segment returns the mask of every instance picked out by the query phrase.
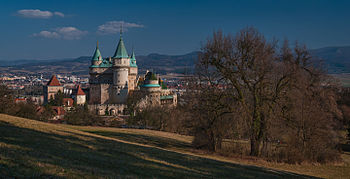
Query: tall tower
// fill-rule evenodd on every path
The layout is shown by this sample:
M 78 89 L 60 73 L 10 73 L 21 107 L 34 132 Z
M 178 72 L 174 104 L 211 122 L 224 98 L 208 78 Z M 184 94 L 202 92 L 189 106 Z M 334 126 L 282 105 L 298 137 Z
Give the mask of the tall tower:
M 89 99 L 89 103 L 92 104 L 109 104 L 112 102 L 111 99 L 111 95 L 113 84 L 113 78 L 112 63 L 110 59 L 111 58 L 107 58 L 103 59 L 99 49 L 98 44 L 97 44 L 95 52 L 92 58 L 91 65 L 89 68 L 89 72 L 90 76 L 89 81 L 90 86 Z
M 124 44 L 122 36 L 122 30 L 121 28 L 120 35 L 120 39 L 117 48 L 113 57 L 113 87 L 113 103 L 125 104 L 127 99 L 128 91 L 128 79 L 130 62 L 129 57 Z
M 136 59 L 135 54 L 133 49 L 132 54 L 130 58 L 130 63 L 129 61 L 130 65 L 129 72 L 129 77 L 128 81 L 129 79 L 128 85 L 129 91 L 131 90 L 135 90 L 135 89 L 137 86 L 137 78 L 138 68 L 136 63 Z

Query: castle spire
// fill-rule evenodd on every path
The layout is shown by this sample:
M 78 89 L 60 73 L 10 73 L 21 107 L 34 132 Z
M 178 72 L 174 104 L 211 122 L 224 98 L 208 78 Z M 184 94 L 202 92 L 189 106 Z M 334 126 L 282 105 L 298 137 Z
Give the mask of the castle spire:
M 97 40 L 96 47 L 96 49 L 92 58 L 92 61 L 98 61 L 102 60 L 102 56 L 99 50 L 99 45 Z
M 121 23 L 120 30 L 120 38 L 122 38 L 123 28 L 122 24 L 123 26 L 123 23 Z
M 134 52 L 134 48 L 132 48 L 132 54 L 130 58 L 130 67 L 137 67 L 135 53 Z
M 134 48 L 132 48 L 132 52 L 131 59 L 135 59 L 136 61 L 135 57 Z
M 121 24 L 120 33 L 120 38 L 117 48 L 113 57 L 114 58 L 128 58 L 128 54 L 125 47 L 122 36 L 122 26 Z

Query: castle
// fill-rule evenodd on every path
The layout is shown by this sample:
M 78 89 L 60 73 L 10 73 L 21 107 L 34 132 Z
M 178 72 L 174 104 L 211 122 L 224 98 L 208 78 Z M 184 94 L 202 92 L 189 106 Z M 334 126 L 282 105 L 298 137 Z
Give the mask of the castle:
M 137 107 L 144 108 L 151 106 L 162 105 L 175 106 L 177 103 L 177 97 L 176 93 L 172 92 L 155 73 L 149 71 L 148 70 L 144 76 L 138 76 L 138 68 L 134 51 L 132 52 L 131 56 L 128 54 L 124 44 L 121 31 L 120 35 L 120 39 L 115 52 L 112 57 L 103 58 L 99 49 L 98 42 L 95 51 L 91 60 L 91 64 L 89 67 L 89 86 L 87 97 L 79 85 L 76 91 L 71 98 L 79 105 L 85 104 L 87 102 L 90 110 L 96 114 L 101 115 L 123 115 L 127 106 L 128 95 L 133 91 L 139 91 L 146 95 L 140 98 Z M 72 91 L 63 87 L 54 74 L 51 79 L 44 88 L 44 95 L 45 103 L 49 103 L 50 99 L 54 99 L 57 92 L 60 91 L 71 96 Z M 71 104 L 67 104 L 64 106 L 70 106 Z M 65 101 L 69 103 L 69 99 Z
M 88 101 L 90 110 L 94 111 L 100 115 L 120 115 L 124 113 L 129 92 L 135 90 L 141 90 L 146 91 L 150 94 L 143 99 L 144 106 L 147 104 L 158 104 L 156 105 L 167 104 L 176 105 L 177 101 L 177 97 L 176 94 L 172 94 L 169 90 L 162 88 L 160 84 L 161 80 L 151 72 L 147 72 L 145 76 L 143 77 L 138 76 L 138 68 L 134 51 L 133 50 L 131 56 L 129 56 L 125 47 L 121 31 L 120 35 L 120 39 L 113 57 L 102 58 L 102 56 L 97 43 L 95 51 L 91 61 L 91 64 L 89 68 L 89 76 L 90 74 L 89 83 L 90 87 L 89 94 L 89 99 Z M 153 76 L 153 79 L 148 78 Z

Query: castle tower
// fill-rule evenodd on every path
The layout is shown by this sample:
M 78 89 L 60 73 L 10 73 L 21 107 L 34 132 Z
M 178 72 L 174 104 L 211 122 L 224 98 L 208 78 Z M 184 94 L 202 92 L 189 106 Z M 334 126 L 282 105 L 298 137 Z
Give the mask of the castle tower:
M 147 71 L 145 76 L 144 79 L 144 83 L 145 84 L 141 85 L 141 90 L 142 90 L 149 94 L 148 97 L 148 103 L 152 105 L 160 105 L 161 86 L 159 84 L 159 80 L 156 74 L 152 72 Z
M 113 103 L 124 104 L 126 103 L 126 101 L 128 93 L 128 85 L 129 79 L 128 81 L 129 72 L 130 60 L 123 41 L 122 34 L 122 30 L 120 33 L 120 39 L 117 48 L 113 57 L 113 87 Z
M 110 94 L 112 90 L 112 85 L 113 71 L 111 70 L 112 64 L 112 62 L 107 59 L 103 59 L 97 43 L 95 52 L 91 60 L 91 65 L 89 68 L 89 72 L 90 76 L 89 81 L 90 86 L 89 95 L 89 104 L 107 104 L 111 102 L 110 98 Z
M 137 86 L 137 82 L 136 77 L 137 79 L 138 68 L 136 63 L 136 59 L 135 54 L 133 49 L 132 54 L 130 58 L 130 62 L 129 75 L 128 79 L 129 83 L 128 82 L 129 91 L 131 90 L 135 90 Z
M 96 67 L 100 65 L 101 64 L 103 59 L 102 60 L 102 56 L 99 49 L 98 45 L 98 41 L 97 40 L 96 48 L 93 56 L 92 59 L 91 64 L 92 62 L 92 66 L 96 66 Z

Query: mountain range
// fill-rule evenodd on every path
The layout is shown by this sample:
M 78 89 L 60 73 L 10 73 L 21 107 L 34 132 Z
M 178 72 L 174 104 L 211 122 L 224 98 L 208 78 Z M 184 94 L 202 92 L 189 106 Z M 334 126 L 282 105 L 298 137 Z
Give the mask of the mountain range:
M 91 57 L 85 56 L 81 56 L 83 57 L 68 59 L 44 60 L 23 60 L 5 61 L 1 61 L 0 67 L 0 71 L 4 73 L 8 72 L 25 73 L 33 74 L 36 73 L 40 73 L 50 75 L 53 73 L 59 74 L 63 74 L 88 75 L 88 68 L 90 64 Z M 190 53 L 182 55 L 166 55 L 154 53 L 143 56 L 136 56 L 138 66 L 141 73 L 146 70 L 152 70 L 159 74 L 174 73 L 184 73 L 191 74 L 194 70 L 195 62 L 198 58 L 199 51 L 195 51 Z M 329 74 L 350 73 L 350 46 L 344 46 L 342 47 L 328 47 L 310 50 L 312 56 L 322 60 Z

